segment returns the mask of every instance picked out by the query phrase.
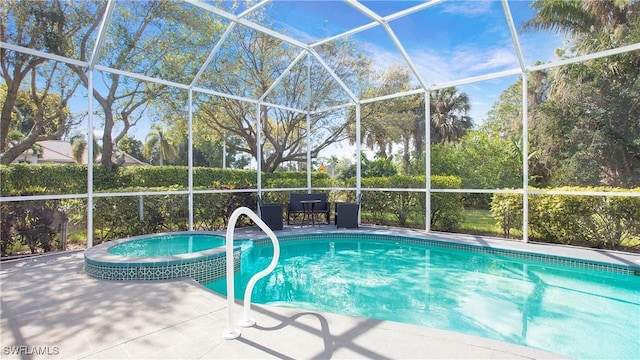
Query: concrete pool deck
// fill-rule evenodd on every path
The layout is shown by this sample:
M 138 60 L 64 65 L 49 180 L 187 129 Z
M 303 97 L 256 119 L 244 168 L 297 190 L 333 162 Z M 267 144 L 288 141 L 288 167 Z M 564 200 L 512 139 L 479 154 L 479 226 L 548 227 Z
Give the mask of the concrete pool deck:
M 37 358 L 59 359 L 257 359 L 270 358 L 293 359 L 351 359 L 355 358 L 382 359 L 470 358 L 479 359 L 499 358 L 520 359 L 558 358 L 562 356 L 531 348 L 440 330 L 385 321 L 273 306 L 253 306 L 252 315 L 257 321 L 256 326 L 242 330 L 242 336 L 235 340 L 224 340 L 222 334 L 227 328 L 227 300 L 188 278 L 159 281 L 105 281 L 90 277 L 84 272 L 83 252 L 71 252 L 3 263 L 0 270 L 1 302 L 1 339 L 3 359 Z M 590 253 L 598 262 L 601 257 L 627 264 L 639 264 L 640 255 L 540 245 L 568 256 L 575 252 Z M 491 246 L 499 244 L 525 248 L 539 245 L 461 235 L 429 234 L 429 238 L 460 238 L 464 241 L 474 241 Z M 300 228 L 291 226 L 276 234 L 330 230 L 334 226 Z M 425 234 L 402 229 L 376 227 L 372 229 L 362 228 L 354 231 L 383 231 Z M 238 233 L 238 237 L 255 237 L 260 229 L 250 228 Z M 236 303 L 234 313 L 237 321 L 242 317 L 242 308 Z

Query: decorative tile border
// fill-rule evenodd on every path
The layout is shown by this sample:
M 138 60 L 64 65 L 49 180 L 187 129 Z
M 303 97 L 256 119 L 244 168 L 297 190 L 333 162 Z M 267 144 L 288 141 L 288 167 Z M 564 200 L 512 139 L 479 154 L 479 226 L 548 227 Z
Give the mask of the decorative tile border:
M 204 257 L 195 261 L 180 263 L 167 264 L 157 265 L 153 263 L 149 264 L 141 263 L 111 264 L 95 264 L 85 260 L 85 270 L 89 275 L 99 279 L 108 280 L 162 280 L 188 276 L 201 283 L 204 283 L 216 280 L 226 276 L 226 257 L 224 252 L 217 256 L 209 257 Z M 237 247 L 234 251 L 234 272 L 240 271 L 241 263 L 241 251 Z
M 367 233 L 317 233 L 315 234 L 293 235 L 284 235 L 277 238 L 281 241 L 308 240 L 339 238 L 350 237 L 348 238 L 375 240 L 380 241 L 392 241 L 407 244 L 414 244 L 468 251 L 507 257 L 516 258 L 524 260 L 563 265 L 606 272 L 640 276 L 640 267 L 636 267 L 596 262 L 580 259 L 558 256 L 495 248 L 485 246 L 465 244 L 446 241 L 427 239 L 423 239 L 414 237 L 383 234 Z M 269 238 L 253 239 L 255 246 L 270 244 Z

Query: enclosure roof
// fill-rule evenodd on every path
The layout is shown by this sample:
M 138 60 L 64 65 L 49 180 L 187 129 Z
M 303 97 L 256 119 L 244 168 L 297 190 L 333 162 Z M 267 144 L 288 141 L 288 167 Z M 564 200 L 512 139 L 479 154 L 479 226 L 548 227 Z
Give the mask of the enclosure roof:
M 575 57 L 565 53 L 562 58 L 555 57 L 554 50 L 563 45 L 560 38 L 552 33 L 523 31 L 523 23 L 534 15 L 530 1 L 448 1 L 442 0 L 420 1 L 360 1 L 356 0 L 316 1 L 272 1 L 246 2 L 188 0 L 169 3 L 176 8 L 163 15 L 163 20 L 141 26 L 140 2 L 107 0 L 99 5 L 95 13 L 101 16 L 100 26 L 93 32 L 92 46 L 70 58 L 53 54 L 41 48 L 25 48 L 16 44 L 1 43 L 2 47 L 59 61 L 76 64 L 109 73 L 116 73 L 138 79 L 256 103 L 270 104 L 270 97 L 295 69 L 302 67 L 321 73 L 343 92 L 340 101 L 346 104 L 374 101 L 360 91 L 355 81 L 337 73 L 335 59 L 329 60 L 327 46 L 347 43 L 367 56 L 377 70 L 385 71 L 395 66 L 408 67 L 414 88 L 408 93 L 413 93 L 501 78 L 550 67 L 640 49 L 638 44 Z M 210 73 L 232 71 L 232 65 L 239 61 L 259 61 L 274 66 L 267 90 L 246 81 L 232 90 L 206 76 Z M 278 46 L 287 49 L 289 57 L 266 58 L 269 54 L 254 53 L 256 59 L 243 59 L 234 49 L 233 34 L 244 30 L 243 36 L 268 36 Z M 116 63 L 110 56 L 115 33 L 143 29 L 132 37 L 133 48 L 146 55 L 145 62 L 132 57 L 130 62 Z M 159 64 L 179 57 L 184 61 L 180 71 L 158 72 Z M 188 33 L 187 39 L 197 39 L 197 46 L 187 49 L 181 41 L 170 42 L 170 34 Z M 198 27 L 176 16 L 196 16 L 208 25 Z M 150 39 L 156 42 L 156 47 L 135 48 Z M 83 2 L 70 2 L 67 6 L 82 6 Z

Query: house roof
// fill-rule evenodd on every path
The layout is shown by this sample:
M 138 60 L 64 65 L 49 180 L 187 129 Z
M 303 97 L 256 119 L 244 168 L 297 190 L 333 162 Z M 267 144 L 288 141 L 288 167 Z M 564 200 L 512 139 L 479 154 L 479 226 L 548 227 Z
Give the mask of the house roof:
M 30 149 L 17 158 L 14 162 L 44 163 L 65 164 L 75 164 L 76 162 L 73 155 L 73 147 L 71 143 L 60 140 L 46 140 L 35 143 L 40 146 L 43 154 L 36 159 Z M 149 165 L 141 161 L 126 153 L 116 150 L 113 156 L 114 162 L 118 162 L 117 159 L 124 158 L 123 166 L 142 165 Z M 88 150 L 85 148 L 82 158 L 82 164 L 87 164 L 88 154 Z M 100 162 L 100 156 L 95 160 Z

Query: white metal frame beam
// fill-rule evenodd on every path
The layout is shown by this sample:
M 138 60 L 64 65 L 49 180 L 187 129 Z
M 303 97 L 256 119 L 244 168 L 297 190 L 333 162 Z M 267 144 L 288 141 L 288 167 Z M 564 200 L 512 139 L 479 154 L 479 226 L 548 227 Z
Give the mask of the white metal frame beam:
M 421 89 L 416 89 L 387 95 L 371 98 L 365 99 L 360 101 L 361 104 L 371 103 L 379 101 L 387 100 L 396 98 L 409 96 L 418 94 L 422 94 L 426 92 L 425 89 L 419 88 Z
M 0 47 L 21 53 L 39 57 L 67 64 L 75 65 L 83 67 L 88 67 L 90 62 L 64 57 L 59 55 L 48 53 L 42 51 L 29 48 L 0 41 Z
M 506 19 L 511 35 L 521 70 L 524 72 L 526 71 L 526 65 L 520 44 L 519 39 L 517 32 L 509 6 L 507 0 L 502 0 L 502 4 Z
M 190 88 L 193 88 L 197 83 L 206 69 L 213 59 L 230 34 L 237 24 L 236 22 L 231 22 L 222 35 L 214 47 L 194 78 L 191 83 Z M 247 9 L 238 15 L 238 18 L 242 18 L 247 16 L 253 12 L 261 8 L 272 0 L 265 0 Z
M 578 56 L 560 60 L 550 62 L 545 64 L 533 65 L 529 67 L 529 71 L 535 71 L 547 69 L 571 64 L 583 62 L 609 56 L 616 55 L 628 52 L 640 50 L 640 43 L 635 43 L 637 44 L 633 44 L 613 49 L 606 50 L 586 55 Z
M 356 0 L 344 0 L 354 8 L 383 26 L 388 35 L 398 50 L 416 78 L 422 87 L 425 91 L 428 87 L 420 73 L 402 44 L 386 20 L 373 11 Z M 404 16 L 409 13 L 402 15 Z
M 298 40 L 280 33 L 236 15 L 227 12 L 209 4 L 196 0 L 183 0 L 186 2 L 234 22 L 245 26 L 257 31 L 273 37 L 303 49 L 309 49 L 308 45 Z
M 94 99 L 93 95 L 94 87 L 94 69 L 98 60 L 98 56 L 107 36 L 106 31 L 112 19 L 113 13 L 115 6 L 115 0 L 109 0 L 106 7 L 99 29 L 95 45 L 88 65 L 86 68 L 88 83 L 87 89 L 88 93 L 87 99 L 88 109 L 87 136 L 87 154 L 93 154 L 94 152 L 94 142 L 92 141 L 94 125 L 94 116 L 93 105 Z M 89 160 L 92 158 L 88 155 L 87 168 L 87 247 L 90 248 L 93 246 L 93 214 L 94 206 L 93 202 L 94 198 L 93 188 L 94 170 L 93 162 Z
M 106 30 L 108 25 L 110 24 L 115 6 L 115 0 L 108 0 L 104 15 L 103 20 L 100 25 L 97 38 L 94 47 L 89 63 L 89 70 L 93 70 L 93 69 L 97 62 L 98 58 L 99 51 L 102 47 L 106 38 Z

